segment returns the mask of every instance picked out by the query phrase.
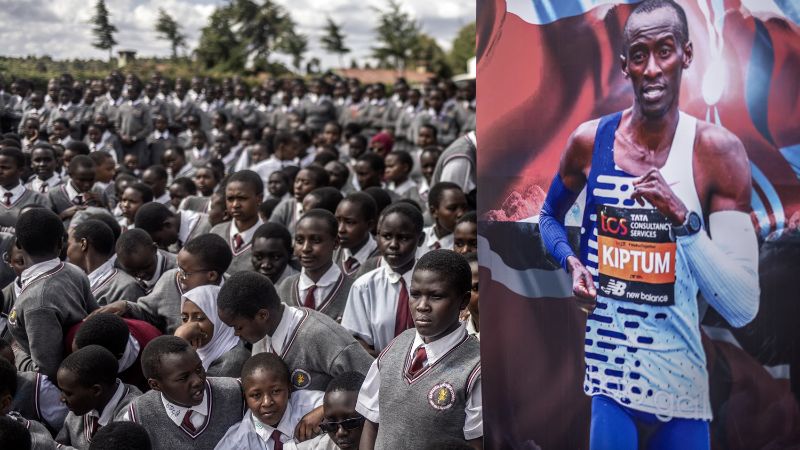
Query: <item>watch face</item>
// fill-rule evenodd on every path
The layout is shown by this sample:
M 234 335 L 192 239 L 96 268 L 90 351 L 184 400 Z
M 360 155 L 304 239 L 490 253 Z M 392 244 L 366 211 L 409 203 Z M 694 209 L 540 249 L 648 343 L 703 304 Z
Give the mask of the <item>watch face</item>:
M 693 233 L 694 232 L 699 231 L 701 227 L 701 221 L 699 215 L 696 213 L 691 213 L 689 217 L 688 226 L 689 232 Z

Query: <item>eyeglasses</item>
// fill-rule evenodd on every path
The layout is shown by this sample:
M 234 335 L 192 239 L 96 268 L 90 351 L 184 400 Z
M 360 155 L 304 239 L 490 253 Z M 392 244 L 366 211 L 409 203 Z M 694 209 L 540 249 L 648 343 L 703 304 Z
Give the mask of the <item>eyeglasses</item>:
M 181 279 L 185 279 L 194 274 L 210 272 L 212 270 L 205 269 L 192 272 L 187 272 L 184 270 L 180 268 L 178 268 L 178 275 Z
M 351 418 L 338 422 L 332 422 L 324 421 L 319 424 L 320 428 L 323 432 L 327 433 L 336 432 L 340 426 L 345 430 L 352 430 L 357 428 L 362 425 L 366 417 L 360 416 L 358 417 Z

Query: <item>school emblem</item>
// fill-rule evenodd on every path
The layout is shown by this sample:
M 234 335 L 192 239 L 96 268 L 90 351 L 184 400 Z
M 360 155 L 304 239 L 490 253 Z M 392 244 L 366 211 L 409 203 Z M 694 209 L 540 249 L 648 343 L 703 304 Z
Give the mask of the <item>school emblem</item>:
M 8 321 L 10 325 L 12 325 L 16 326 L 17 323 L 16 322 L 17 314 L 15 309 L 12 309 L 9 315 L 8 316 Z
M 291 380 L 293 386 L 297 389 L 304 389 L 308 387 L 311 382 L 311 378 L 310 374 L 306 371 L 302 369 L 295 369 L 292 373 Z
M 437 410 L 441 411 L 446 410 L 453 406 L 455 402 L 455 392 L 451 384 L 445 382 L 434 386 L 429 392 L 428 396 L 429 404 Z

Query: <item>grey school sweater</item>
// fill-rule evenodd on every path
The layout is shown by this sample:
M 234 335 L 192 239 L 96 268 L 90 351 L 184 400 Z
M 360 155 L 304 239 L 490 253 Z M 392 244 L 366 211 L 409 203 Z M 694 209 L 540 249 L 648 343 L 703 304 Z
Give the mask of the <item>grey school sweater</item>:
M 97 308 L 97 304 L 92 296 L 87 276 L 82 270 L 68 263 L 61 262 L 57 267 L 29 282 L 21 291 L 9 316 L 9 325 L 12 335 L 16 342 L 15 349 L 18 370 L 38 371 L 55 380 L 57 370 L 64 356 L 63 335 L 71 326 L 80 321 Z
M 55 450 L 58 446 L 45 426 L 38 422 L 26 419 L 16 412 L 9 412 L 7 416 L 24 425 L 31 435 L 31 450 Z
M 67 190 L 67 183 L 57 187 L 58 188 L 51 189 L 48 193 L 49 200 L 52 210 L 58 214 L 75 205 L 69 197 Z M 98 201 L 85 202 L 82 204 L 89 206 L 101 207 L 105 208 L 108 204 L 107 196 L 103 188 L 96 185 L 90 191 L 99 195 L 101 199 L 98 203 Z
M 288 229 L 292 236 L 294 236 L 296 222 L 296 218 L 295 214 L 297 205 L 297 200 L 293 197 L 282 200 L 277 206 L 276 206 L 268 222 L 275 222 L 283 225 Z
M 95 287 L 91 290 L 99 306 L 106 305 L 118 300 L 137 299 L 145 295 L 143 287 L 132 277 L 120 269 L 114 268 L 112 272 Z
M 421 371 L 412 379 L 407 374 L 411 364 L 410 353 L 416 330 L 412 328 L 402 333 L 391 342 L 378 357 L 378 367 L 380 371 L 380 391 L 379 395 L 380 423 L 374 449 L 415 449 L 424 448 L 432 436 L 464 440 L 463 428 L 466 418 L 465 408 L 467 394 L 480 375 L 480 357 L 478 340 L 469 334 L 458 344 L 434 363 Z
M 353 279 L 342 272 L 336 282 L 333 289 L 322 302 L 317 310 L 333 319 L 338 323 L 340 323 L 346 305 Z M 285 303 L 291 306 L 298 307 L 303 306 L 303 302 L 299 296 L 299 282 L 301 274 L 299 273 L 288 277 L 279 283 L 276 289 L 280 299 Z
M 173 334 L 176 328 L 181 325 L 181 318 L 180 305 L 183 292 L 178 281 L 178 269 L 174 268 L 164 272 L 150 293 L 139 298 L 134 302 L 128 301 L 126 316 L 145 321 L 151 324 L 166 334 Z
M 180 209 L 193 211 L 203 213 L 207 212 L 209 202 L 211 197 L 193 196 L 189 196 L 184 199 L 180 205 Z
M 304 316 L 299 325 L 290 332 L 288 343 L 280 355 L 290 369 L 292 386 L 296 389 L 307 389 L 324 391 L 331 380 L 340 374 L 349 371 L 355 371 L 366 375 L 374 360 L 349 332 L 325 314 L 301 307 Z M 253 355 L 270 350 L 265 338 L 253 345 Z
M 61 444 L 70 446 L 80 450 L 87 450 L 92 440 L 90 435 L 91 429 L 91 420 L 90 415 L 76 416 L 71 410 L 66 417 L 64 425 L 56 437 L 56 441 Z M 112 421 L 117 419 L 121 414 L 127 411 L 128 406 L 134 399 L 142 394 L 135 386 L 124 384 L 124 392 L 122 397 L 116 405 L 106 405 L 113 408 Z
M 31 205 L 40 205 L 49 208 L 50 204 L 46 196 L 36 192 L 31 191 L 26 188 L 23 192 L 11 206 L 6 206 L 3 198 L 0 198 L 0 227 L 15 227 L 17 220 L 22 209 Z
M 208 395 L 208 415 L 204 424 L 198 427 L 194 433 L 182 426 L 176 426 L 167 414 L 159 392 L 152 390 L 134 399 L 128 407 L 128 417 L 131 421 L 141 424 L 147 430 L 151 440 L 153 450 L 176 450 L 181 449 L 212 450 L 231 426 L 241 421 L 243 416 L 245 405 L 240 383 L 236 379 L 207 377 L 205 396 Z
M 227 221 L 219 224 L 213 227 L 210 232 L 218 235 L 227 241 L 233 254 L 233 259 L 226 273 L 230 275 L 244 271 L 254 271 L 251 261 L 252 251 L 252 242 L 245 242 L 238 251 L 234 251 L 234 245 L 230 236 L 231 221 Z
M 333 255 L 333 259 L 344 273 L 349 276 L 356 278 L 354 275 L 358 272 L 361 267 L 361 265 L 354 268 L 349 272 L 346 269 L 344 263 L 344 258 L 343 249 L 340 247 L 334 251 Z M 363 264 L 367 264 L 371 258 L 376 257 L 380 257 L 379 249 L 376 245 L 376 248 L 369 254 Z
M 224 377 L 239 378 L 241 375 L 241 370 L 244 363 L 251 355 L 251 351 L 247 349 L 241 340 L 238 345 L 233 348 L 211 363 L 211 364 L 206 372 L 207 376 L 216 377 Z

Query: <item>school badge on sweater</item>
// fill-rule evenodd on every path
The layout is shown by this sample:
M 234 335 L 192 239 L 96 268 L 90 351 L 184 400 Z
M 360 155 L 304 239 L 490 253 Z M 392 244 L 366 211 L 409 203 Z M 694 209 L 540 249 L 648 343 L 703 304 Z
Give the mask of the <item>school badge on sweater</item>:
M 428 400 L 430 405 L 435 409 L 441 411 L 449 409 L 455 404 L 456 398 L 454 389 L 451 384 L 446 382 L 435 385 L 428 393 Z

